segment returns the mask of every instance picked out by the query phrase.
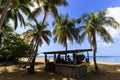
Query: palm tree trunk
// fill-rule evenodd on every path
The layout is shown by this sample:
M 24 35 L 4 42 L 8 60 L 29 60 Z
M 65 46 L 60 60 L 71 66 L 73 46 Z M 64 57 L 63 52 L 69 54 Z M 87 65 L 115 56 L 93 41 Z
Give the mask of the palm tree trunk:
M 30 63 L 30 68 L 28 68 L 28 73 L 31 74 L 35 73 L 35 68 L 34 70 L 35 64 L 35 62 L 37 54 L 38 48 L 38 43 L 35 50 L 35 55 L 33 57 L 31 64 Z
M 98 71 L 98 67 L 96 61 L 96 50 L 92 51 L 95 53 L 93 53 L 93 57 L 94 63 L 95 71 Z
M 0 1 L 0 6 L 1 4 L 1 0 Z
M 95 71 L 98 71 L 98 65 L 97 67 L 96 56 L 97 48 L 96 35 L 94 30 L 93 32 L 93 49 L 94 49 L 93 53 L 93 57 L 94 63 Z
M 66 52 L 68 50 L 68 46 L 66 42 L 65 47 Z
M 0 20 L 0 30 L 2 26 L 5 19 L 6 15 L 8 11 L 8 9 L 12 0 L 7 0 L 6 6 L 5 7 L 2 13 Z

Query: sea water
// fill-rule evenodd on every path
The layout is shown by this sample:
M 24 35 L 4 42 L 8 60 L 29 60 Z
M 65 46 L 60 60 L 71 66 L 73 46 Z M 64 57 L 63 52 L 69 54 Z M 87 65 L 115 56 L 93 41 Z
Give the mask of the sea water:
M 97 62 L 109 62 L 116 63 L 120 63 L 120 56 L 97 56 L 96 58 Z M 90 57 L 90 61 L 93 61 L 93 57 L 91 55 Z
M 120 56 L 97 56 L 96 58 L 97 62 L 109 62 L 116 63 L 120 63 Z M 91 63 L 92 61 L 93 63 L 93 56 L 91 56 L 89 58 Z M 45 56 L 37 56 L 37 58 L 43 58 L 44 60 Z M 53 56 L 48 56 L 48 59 L 53 59 Z M 69 57 L 72 59 L 72 56 Z

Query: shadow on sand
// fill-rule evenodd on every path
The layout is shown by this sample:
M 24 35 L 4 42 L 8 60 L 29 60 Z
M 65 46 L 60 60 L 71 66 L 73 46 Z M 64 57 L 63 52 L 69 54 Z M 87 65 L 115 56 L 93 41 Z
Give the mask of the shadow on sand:
M 44 66 L 43 64 L 39 64 L 39 63 L 35 66 L 37 66 L 36 69 L 36 73 L 34 74 L 27 74 L 25 69 L 21 70 L 23 69 L 19 70 L 21 69 L 17 70 L 15 70 L 11 72 L 9 72 L 7 71 L 0 74 L 0 80 L 77 80 L 75 79 L 67 78 L 63 76 L 58 75 L 44 71 L 43 68 L 44 70 Z M 100 71 L 98 72 L 97 73 L 92 70 L 91 71 L 88 75 L 80 79 L 81 80 L 120 80 L 120 65 L 99 65 Z M 93 70 L 93 65 L 92 68 Z

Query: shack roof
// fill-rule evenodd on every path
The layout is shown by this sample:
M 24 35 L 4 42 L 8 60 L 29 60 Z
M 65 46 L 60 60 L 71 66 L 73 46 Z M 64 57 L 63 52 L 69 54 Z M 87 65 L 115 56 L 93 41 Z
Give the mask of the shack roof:
M 85 52 L 92 51 L 92 49 L 75 49 L 77 50 L 73 50 L 61 51 L 57 51 L 47 52 L 43 52 L 41 53 L 48 54 L 68 54 L 72 53 L 70 54 L 74 53 Z

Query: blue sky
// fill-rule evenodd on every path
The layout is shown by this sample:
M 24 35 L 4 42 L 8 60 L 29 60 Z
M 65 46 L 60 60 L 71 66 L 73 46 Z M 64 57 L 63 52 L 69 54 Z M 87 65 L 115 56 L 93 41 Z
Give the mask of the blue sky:
M 109 12 L 108 16 L 112 16 L 113 17 L 118 21 L 120 22 L 120 16 L 119 18 L 120 14 L 119 15 L 120 11 L 120 0 L 67 0 L 69 4 L 69 6 L 67 7 L 59 7 L 58 10 L 60 13 L 64 14 L 68 13 L 70 17 L 71 18 L 75 18 L 80 17 L 83 13 L 88 12 L 94 11 L 97 12 L 95 11 L 105 10 L 105 9 L 109 10 L 110 14 Z M 114 39 L 114 43 L 107 43 L 103 42 L 99 36 L 97 35 L 98 50 L 97 55 L 98 56 L 120 56 L 120 35 L 119 37 L 120 33 L 120 30 L 115 30 L 111 28 L 107 28 L 108 32 L 109 30 Z M 50 51 L 65 50 L 65 48 L 61 45 L 57 43 L 54 44 L 52 39 L 51 38 L 51 43 L 48 47 L 46 44 L 43 44 L 43 46 L 39 48 L 39 52 Z M 90 48 L 89 43 L 85 40 L 82 45 L 75 43 L 73 44 L 69 44 L 68 42 L 68 49 L 83 49 Z M 52 29 L 52 24 L 51 26 L 52 22 L 50 21 L 54 21 L 53 20 L 52 16 L 50 16 L 47 18 L 47 22 L 51 25 L 50 26 L 47 28 Z M 17 32 L 21 33 L 26 30 L 28 29 L 21 28 L 23 29 L 18 28 L 17 31 Z M 42 16 L 38 17 L 38 20 L 42 19 L 41 18 L 41 17 Z

